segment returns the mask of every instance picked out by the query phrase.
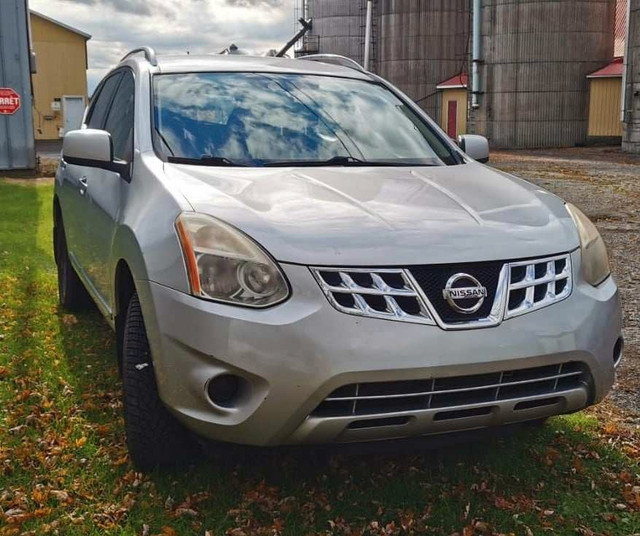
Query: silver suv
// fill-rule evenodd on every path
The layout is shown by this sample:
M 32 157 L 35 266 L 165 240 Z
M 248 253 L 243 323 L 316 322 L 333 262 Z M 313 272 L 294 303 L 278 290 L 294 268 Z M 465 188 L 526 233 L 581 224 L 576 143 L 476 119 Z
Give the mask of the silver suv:
M 61 304 L 74 310 L 93 300 L 115 331 L 123 386 L 127 442 L 133 462 L 142 470 L 192 457 L 196 437 L 255 445 L 365 441 L 467 430 L 544 418 L 581 409 L 602 399 L 611 387 L 622 350 L 620 305 L 604 244 L 594 225 L 575 207 L 532 184 L 480 164 L 488 158 L 488 143 L 480 136 L 465 136 L 454 144 L 420 108 L 393 86 L 344 58 L 322 56 L 302 59 L 226 56 L 157 58 L 148 47 L 130 54 L 99 84 L 81 130 L 67 133 L 54 191 L 54 237 Z

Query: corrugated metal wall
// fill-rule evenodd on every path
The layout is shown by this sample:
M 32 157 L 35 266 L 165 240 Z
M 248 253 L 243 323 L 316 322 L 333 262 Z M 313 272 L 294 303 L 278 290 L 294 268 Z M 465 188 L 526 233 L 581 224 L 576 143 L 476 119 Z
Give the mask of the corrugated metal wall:
M 640 153 L 640 0 L 629 0 L 631 3 L 631 8 L 629 25 L 629 53 L 626 83 L 626 110 L 622 149 L 628 152 Z
M 622 134 L 622 124 L 620 118 L 621 88 L 621 77 L 611 77 L 609 78 L 594 78 L 590 80 L 590 87 L 589 91 L 590 95 L 589 111 L 588 134 L 589 137 L 614 137 L 619 138 Z
M 432 117 L 436 118 L 438 105 L 436 85 L 466 69 L 468 39 L 469 33 L 469 0 L 432 0 L 428 1 L 406 0 L 378 0 L 379 29 L 378 34 L 378 73 L 383 77 L 388 79 L 421 105 Z
M 481 67 L 481 84 L 480 107 L 471 112 L 472 124 L 471 131 L 486 135 L 494 147 L 526 148 L 574 146 L 586 142 L 588 109 L 588 89 L 587 74 L 607 64 L 612 59 L 614 40 L 615 0 L 483 0 L 482 7 L 483 38 L 482 43 L 484 62 Z
M 436 85 L 448 78 L 460 73 L 466 66 L 466 57 L 469 29 L 469 0 L 375 0 L 372 45 L 370 69 L 388 79 L 415 100 L 435 118 L 438 111 Z M 345 55 L 361 63 L 363 58 L 366 0 L 309 0 L 309 15 L 313 20 L 312 36 L 319 36 L 319 53 L 331 53 Z
M 366 0 L 310 0 L 308 5 L 309 15 L 313 21 L 313 28 L 311 34 L 319 36 L 318 43 L 320 53 L 328 53 L 344 55 L 353 59 L 359 63 L 363 61 L 363 49 Z
M 13 169 L 31 169 L 35 167 L 35 157 L 32 114 L 32 103 L 29 56 L 28 21 L 27 17 L 28 9 L 25 0 L 0 0 L 0 87 L 11 87 L 21 96 L 21 107 L 14 115 L 0 115 L 0 170 Z

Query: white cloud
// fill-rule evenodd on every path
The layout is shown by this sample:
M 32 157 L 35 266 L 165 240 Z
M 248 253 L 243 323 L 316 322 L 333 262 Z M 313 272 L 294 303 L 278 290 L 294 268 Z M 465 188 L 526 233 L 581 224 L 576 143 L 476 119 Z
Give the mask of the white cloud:
M 99 81 L 119 60 L 127 51 L 142 45 L 154 46 L 158 54 L 171 53 L 214 54 L 234 43 L 243 49 L 261 51 L 281 47 L 294 32 L 293 11 L 294 0 L 30 0 L 30 7 L 48 16 L 91 34 L 92 38 L 88 44 L 88 70 L 89 92 L 93 91 Z

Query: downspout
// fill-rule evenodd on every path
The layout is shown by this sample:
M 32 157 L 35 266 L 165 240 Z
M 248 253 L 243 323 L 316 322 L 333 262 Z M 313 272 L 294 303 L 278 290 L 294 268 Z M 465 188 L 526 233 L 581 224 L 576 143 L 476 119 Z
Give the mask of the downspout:
M 627 0 L 626 28 L 625 45 L 623 64 L 621 98 L 621 115 L 620 113 L 621 122 L 625 122 L 627 93 L 627 73 L 629 61 L 630 43 L 630 32 L 631 0 Z
M 363 66 L 366 71 L 369 71 L 370 55 L 371 38 L 372 22 L 372 0 L 367 1 L 366 15 L 365 36 L 364 53 Z
M 479 67 L 479 63 L 481 62 L 481 41 L 482 37 L 481 32 L 481 20 L 482 16 L 481 11 L 482 0 L 473 0 L 473 9 L 472 18 L 473 22 L 472 27 L 473 40 L 472 45 L 472 82 L 471 86 L 472 92 L 472 108 L 479 108 L 478 96 L 480 92 Z

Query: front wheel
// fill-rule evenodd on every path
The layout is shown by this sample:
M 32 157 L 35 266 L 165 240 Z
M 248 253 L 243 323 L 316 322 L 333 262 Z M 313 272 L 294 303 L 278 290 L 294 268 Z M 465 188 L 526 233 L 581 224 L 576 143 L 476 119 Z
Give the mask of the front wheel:
M 153 364 L 138 295 L 134 293 L 127 308 L 123 338 L 123 364 L 122 368 L 123 380 L 125 424 L 127 445 L 132 462 L 140 471 L 149 471 L 157 467 L 181 464 L 197 460 L 199 456 L 198 447 L 189 433 L 170 413 L 159 398 Z

